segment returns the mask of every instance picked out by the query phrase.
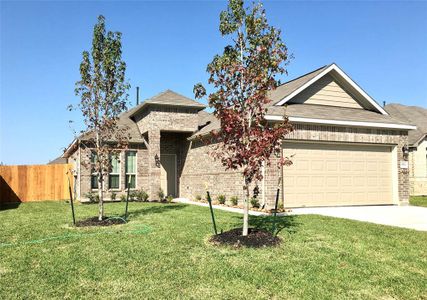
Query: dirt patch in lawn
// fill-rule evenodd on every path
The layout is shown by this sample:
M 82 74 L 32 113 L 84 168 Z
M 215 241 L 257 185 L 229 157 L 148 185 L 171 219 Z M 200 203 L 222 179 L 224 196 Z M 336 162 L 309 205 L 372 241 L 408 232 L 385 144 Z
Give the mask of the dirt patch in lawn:
M 87 219 L 81 220 L 76 222 L 76 227 L 98 226 L 108 226 L 121 224 L 125 224 L 126 222 L 124 219 L 120 218 L 112 218 L 104 217 L 101 221 L 97 219 L 99 218 L 97 217 L 92 217 Z
M 248 236 L 242 236 L 242 228 L 236 228 L 213 236 L 208 240 L 215 245 L 225 245 L 232 246 L 236 248 L 243 247 L 241 246 L 256 248 L 266 247 L 270 247 L 279 245 L 283 241 L 278 237 L 273 235 L 271 232 L 259 229 L 249 228 Z

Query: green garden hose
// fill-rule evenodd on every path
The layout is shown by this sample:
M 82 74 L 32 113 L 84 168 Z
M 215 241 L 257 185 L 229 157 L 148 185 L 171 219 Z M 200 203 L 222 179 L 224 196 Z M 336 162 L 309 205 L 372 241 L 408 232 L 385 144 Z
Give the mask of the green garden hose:
M 90 233 L 68 234 L 63 235 L 59 236 L 53 236 L 40 239 L 30 240 L 25 241 L 21 242 L 11 243 L 0 243 L 0 248 L 9 247 L 20 246 L 24 245 L 39 244 L 50 241 L 55 240 L 65 240 L 71 238 L 81 238 L 102 235 L 107 235 L 123 233 L 124 234 L 146 234 L 152 231 L 151 227 L 147 225 L 141 224 L 134 224 L 133 227 L 139 227 L 136 229 L 120 231 L 106 231 Z

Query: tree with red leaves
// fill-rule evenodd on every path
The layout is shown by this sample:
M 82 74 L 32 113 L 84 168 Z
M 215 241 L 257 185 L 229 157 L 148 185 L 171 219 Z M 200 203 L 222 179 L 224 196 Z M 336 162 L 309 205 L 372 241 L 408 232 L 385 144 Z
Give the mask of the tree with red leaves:
M 270 91 L 275 89 L 280 83 L 276 78 L 280 74 L 286 74 L 286 66 L 289 61 L 289 57 L 286 45 L 281 40 L 281 31 L 268 24 L 262 4 L 255 4 L 250 8 L 244 8 L 243 0 L 229 0 L 227 10 L 220 12 L 220 28 L 221 35 L 230 37 L 230 44 L 225 47 L 222 55 L 216 55 L 211 63 L 207 65 L 207 70 L 210 75 L 208 82 L 213 85 L 215 91 L 208 95 L 209 106 L 215 109 L 213 113 L 220 121 L 220 129 L 212 133 L 212 137 L 217 141 L 212 152 L 213 156 L 221 161 L 227 169 L 242 170 L 245 194 L 243 232 L 243 236 L 248 235 L 248 216 L 251 184 L 257 185 L 258 181 L 262 180 L 262 167 L 270 165 L 270 157 L 274 155 L 281 156 L 281 147 L 285 135 L 294 130 L 285 115 L 284 121 L 273 124 L 265 120 L 266 109 L 271 100 L 268 95 Z M 194 86 L 195 98 L 200 98 L 206 95 L 206 89 L 199 83 Z M 291 163 L 289 159 L 281 157 L 278 167 Z

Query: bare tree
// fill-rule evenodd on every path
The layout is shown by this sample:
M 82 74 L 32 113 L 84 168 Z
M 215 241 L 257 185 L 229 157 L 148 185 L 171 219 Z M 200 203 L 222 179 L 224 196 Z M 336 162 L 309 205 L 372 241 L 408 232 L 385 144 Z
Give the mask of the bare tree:
M 87 144 L 92 150 L 91 154 L 92 169 L 97 175 L 99 199 L 99 212 L 98 217 L 101 221 L 104 216 L 104 206 L 103 195 L 105 186 L 105 179 L 111 169 L 112 159 L 117 158 L 122 149 L 126 148 L 129 140 L 126 128 L 117 126 L 120 113 L 126 110 L 129 85 L 125 78 L 126 65 L 122 58 L 121 32 L 106 32 L 105 25 L 105 18 L 100 14 L 97 23 L 94 27 L 91 52 L 84 50 L 80 70 L 81 79 L 76 84 L 75 94 L 81 98 L 78 106 L 82 113 L 85 125 L 84 138 Z

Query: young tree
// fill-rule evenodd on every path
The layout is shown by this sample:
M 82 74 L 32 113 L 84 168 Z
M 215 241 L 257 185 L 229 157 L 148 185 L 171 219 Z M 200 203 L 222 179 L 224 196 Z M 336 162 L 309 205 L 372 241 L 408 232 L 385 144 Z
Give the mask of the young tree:
M 94 153 L 89 154 L 94 156 L 92 162 L 93 171 L 97 173 L 99 200 L 99 210 L 98 219 L 102 220 L 104 213 L 103 196 L 106 176 L 110 172 L 112 159 L 117 157 L 121 150 L 127 146 L 128 140 L 127 128 L 119 127 L 117 122 L 120 113 L 126 110 L 128 96 L 127 91 L 130 86 L 125 79 L 126 65 L 122 58 L 121 32 L 106 32 L 105 25 L 105 18 L 100 14 L 97 23 L 94 27 L 91 53 L 84 51 L 82 55 L 83 57 L 80 67 L 81 80 L 76 83 L 75 94 L 81 98 L 79 105 L 86 127 L 84 131 L 85 140 Z
M 214 114 L 220 121 L 220 129 L 213 133 L 213 137 L 217 142 L 212 153 L 215 158 L 219 159 L 227 169 L 241 169 L 244 181 L 245 199 L 243 229 L 243 236 L 248 235 L 248 216 L 250 192 L 250 185 L 255 184 L 262 179 L 262 166 L 269 166 L 271 155 L 281 156 L 281 145 L 285 135 L 293 130 L 285 115 L 283 122 L 272 124 L 265 121 L 266 107 L 271 101 L 268 96 L 268 92 L 275 89 L 279 84 L 276 76 L 287 72 L 286 68 L 289 58 L 287 48 L 280 38 L 281 31 L 268 24 L 262 4 L 255 4 L 250 8 L 244 8 L 243 0 L 229 0 L 227 10 L 221 12 L 219 29 L 222 36 L 230 36 L 231 44 L 225 47 L 222 55 L 216 55 L 207 67 L 207 71 L 210 75 L 208 82 L 213 85 L 215 91 L 208 96 L 209 106 L 214 109 Z M 196 98 L 200 98 L 206 95 L 206 90 L 200 83 L 195 85 L 194 90 Z M 287 157 L 281 157 L 277 167 L 291 163 Z

